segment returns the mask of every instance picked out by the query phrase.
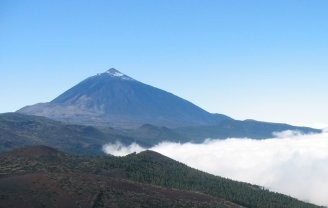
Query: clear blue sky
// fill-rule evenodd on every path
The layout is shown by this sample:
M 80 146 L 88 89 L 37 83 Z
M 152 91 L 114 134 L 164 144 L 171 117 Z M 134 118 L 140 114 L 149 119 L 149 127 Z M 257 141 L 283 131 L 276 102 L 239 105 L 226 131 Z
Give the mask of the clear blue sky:
M 328 1 L 324 0 L 260 0 L 256 1 L 234 0 L 147 0 L 130 1 L 122 0 L 87 0 L 0 0 L 0 112 L 14 111 L 26 105 L 49 101 L 83 79 L 113 67 L 138 80 L 171 92 L 189 100 L 210 112 L 223 113 L 238 119 L 252 118 L 260 120 L 309 125 L 328 124 Z

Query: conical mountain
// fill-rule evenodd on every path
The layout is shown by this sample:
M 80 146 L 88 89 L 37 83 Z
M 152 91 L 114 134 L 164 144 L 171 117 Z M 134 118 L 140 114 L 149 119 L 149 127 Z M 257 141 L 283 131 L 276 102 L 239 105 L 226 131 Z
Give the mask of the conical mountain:
M 48 117 L 57 120 L 74 123 L 101 126 L 110 126 L 126 128 L 135 127 L 148 123 L 155 125 L 171 127 L 193 126 L 206 125 L 214 125 L 223 120 L 231 118 L 224 115 L 210 113 L 193 104 L 192 103 L 172 94 L 157 88 L 142 83 L 124 74 L 113 68 L 105 72 L 88 78 L 76 85 L 48 103 L 42 103 L 22 108 L 18 112 L 26 114 L 38 115 Z

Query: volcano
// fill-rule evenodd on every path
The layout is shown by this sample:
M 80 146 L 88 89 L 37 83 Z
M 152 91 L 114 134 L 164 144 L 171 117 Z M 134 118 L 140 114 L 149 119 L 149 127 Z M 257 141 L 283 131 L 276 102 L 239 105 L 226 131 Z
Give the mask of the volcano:
M 19 113 L 43 116 L 57 120 L 71 123 L 98 126 L 110 126 L 122 128 L 131 128 L 138 127 L 144 124 L 150 124 L 160 126 L 173 127 L 215 125 L 224 120 L 232 120 L 227 116 L 219 114 L 212 114 L 204 110 L 188 101 L 170 93 L 138 81 L 128 76 L 113 68 L 105 72 L 90 77 L 79 83 L 53 100 L 47 103 L 41 103 L 30 106 L 26 106 L 18 111 Z

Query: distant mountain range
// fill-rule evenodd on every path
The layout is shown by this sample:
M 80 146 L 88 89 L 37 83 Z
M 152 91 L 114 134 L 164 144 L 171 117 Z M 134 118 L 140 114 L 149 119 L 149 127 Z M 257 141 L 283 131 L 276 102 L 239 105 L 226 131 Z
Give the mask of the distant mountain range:
M 191 141 L 191 139 L 180 134 L 174 130 L 163 127 L 159 127 L 147 124 L 135 129 L 121 130 L 108 127 L 106 128 L 97 128 L 92 126 L 88 126 L 72 124 L 67 124 L 62 122 L 39 116 L 27 115 L 16 113 L 5 113 L 0 115 L 0 152 L 2 152 L 26 146 L 41 145 L 49 146 L 69 153 L 83 155 L 101 155 L 105 153 L 102 150 L 103 145 L 110 143 L 114 143 L 119 142 L 123 144 L 128 145 L 135 142 L 144 147 L 150 147 L 162 141 L 167 141 L 182 142 Z
M 244 207 L 261 208 L 265 207 L 278 208 L 290 207 L 305 208 L 314 208 L 318 206 L 295 199 L 282 194 L 271 192 L 261 187 L 208 174 L 191 168 L 155 152 L 147 151 L 122 157 L 80 157 L 67 154 L 45 146 L 33 146 L 35 147 L 22 148 L 0 154 L 0 207 L 9 207 L 13 208 L 30 207 L 36 208 L 47 207 L 91 208 L 110 207 L 118 207 L 123 208 L 138 207 L 151 208 L 155 207 L 172 208 L 176 207 L 183 208 L 193 207 L 198 208 L 239 208 Z
M 259 139 L 272 137 L 273 132 L 288 130 L 296 130 L 304 133 L 315 132 L 320 132 L 320 130 L 302 127 L 297 127 L 285 124 L 281 124 L 262 122 L 251 120 L 240 121 L 221 114 L 213 114 L 206 111 L 188 101 L 162 90 L 142 83 L 112 68 L 105 72 L 88 78 L 76 85 L 48 103 L 41 103 L 25 107 L 17 111 L 18 113 L 41 116 L 68 123 L 95 126 L 103 128 L 110 127 L 122 129 L 137 129 L 146 124 L 160 128 L 168 128 L 176 130 L 174 134 L 179 133 L 183 140 L 187 138 L 191 141 L 201 141 L 207 138 L 247 137 Z
M 247 137 L 259 139 L 267 138 L 271 136 L 272 132 L 290 129 L 300 129 L 305 132 L 318 131 L 314 129 L 293 127 L 285 124 L 275 124 L 252 121 L 239 121 L 231 120 L 223 122 L 219 125 L 215 126 L 200 126 L 171 129 L 166 127 L 160 127 L 149 124 L 145 124 L 135 129 L 117 129 L 109 127 L 98 127 L 73 124 L 69 124 L 44 117 L 14 113 L 5 113 L 0 115 L 0 152 L 2 152 L 25 146 L 42 145 L 50 146 L 66 152 L 82 155 L 99 155 L 104 154 L 102 148 L 105 144 L 119 142 L 123 144 L 128 145 L 135 142 L 144 147 L 150 147 L 164 141 L 201 143 L 207 138 Z

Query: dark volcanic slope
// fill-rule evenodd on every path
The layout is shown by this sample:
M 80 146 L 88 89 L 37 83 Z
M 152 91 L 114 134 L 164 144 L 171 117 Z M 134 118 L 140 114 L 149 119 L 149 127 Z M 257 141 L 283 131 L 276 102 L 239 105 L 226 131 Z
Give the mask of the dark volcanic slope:
M 96 155 L 102 154 L 102 146 L 107 143 L 115 143 L 117 140 L 124 144 L 129 144 L 136 140 L 120 134 L 119 131 L 112 129 L 108 129 L 104 132 L 94 127 L 77 125 L 70 125 L 43 117 L 37 116 L 33 116 L 15 113 L 6 113 L 4 114 L 0 114 L 0 152 L 20 147 L 36 145 L 45 145 L 60 149 L 60 150 L 76 154 L 89 155 Z
M 36 173 L 0 179 L 0 195 L 4 197 L 0 199 L 1 207 L 22 207 L 26 208 L 49 207 L 66 207 L 70 208 L 79 207 L 83 208 L 106 207 L 124 207 L 128 208 L 133 207 L 147 207 L 151 208 L 156 207 L 201 207 L 205 208 L 210 207 L 234 208 L 240 206 L 222 199 L 199 193 L 163 188 L 145 184 L 141 184 L 130 181 L 114 179 L 109 177 L 78 173 Z
M 137 127 L 147 123 L 163 126 L 172 127 L 214 124 L 221 120 L 230 119 L 229 117 L 217 114 L 211 114 L 191 103 L 170 93 L 142 83 L 127 76 L 114 69 L 109 69 L 107 72 L 90 77 L 70 89 L 50 102 L 24 107 L 17 112 L 28 114 L 44 116 L 58 120 L 74 123 L 100 126 L 129 127 Z
M 126 145 L 136 142 L 140 145 L 147 147 L 155 145 L 162 141 L 187 141 L 191 140 L 177 133 L 173 130 L 163 127 L 159 127 L 151 125 L 144 125 L 136 129 L 124 130 L 119 130 L 108 127 L 106 128 L 99 129 L 95 127 L 69 124 L 67 124 L 49 119 L 44 117 L 14 113 L 5 113 L 0 115 L 0 152 L 6 151 L 21 147 L 37 145 L 46 145 L 67 152 L 83 155 L 96 155 L 103 154 L 102 147 L 105 144 L 119 142 Z
M 317 207 L 317 206 L 302 202 L 284 195 L 270 192 L 260 187 L 245 183 L 237 182 L 208 174 L 193 169 L 155 152 L 148 151 L 119 158 L 113 157 L 105 157 L 91 158 L 71 156 L 43 146 L 29 147 L 9 152 L 0 154 L 0 207 L 38 207 L 170 207 L 239 207 L 238 204 L 248 207 Z
M 185 127 L 174 129 L 178 133 L 195 142 L 203 142 L 205 138 L 221 139 L 230 138 L 243 138 L 245 137 L 255 139 L 265 139 L 274 137 L 273 133 L 276 132 L 286 131 L 287 130 L 298 131 L 302 133 L 320 133 L 321 130 L 305 127 L 300 127 L 292 126 L 287 124 L 277 123 L 261 122 L 253 120 L 237 121 L 239 120 L 225 120 L 216 125 L 208 126 L 199 126 Z

